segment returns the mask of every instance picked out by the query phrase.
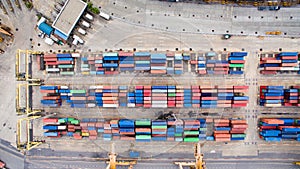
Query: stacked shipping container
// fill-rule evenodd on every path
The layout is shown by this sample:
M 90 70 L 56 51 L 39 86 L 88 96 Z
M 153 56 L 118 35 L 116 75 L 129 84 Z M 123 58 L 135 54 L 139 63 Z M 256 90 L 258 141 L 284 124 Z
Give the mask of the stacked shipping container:
M 259 102 L 260 106 L 271 107 L 291 106 L 300 106 L 300 98 L 299 96 L 300 86 L 292 86 L 287 89 L 284 89 L 284 86 L 260 86 L 260 98 Z
M 249 97 L 244 95 L 248 90 L 248 86 L 229 86 L 225 87 L 219 86 L 128 86 L 91 86 L 86 90 L 70 90 L 68 86 L 40 86 L 41 93 L 47 93 L 47 98 L 45 95 L 41 102 L 44 106 L 55 107 L 60 106 L 62 101 L 65 101 L 70 104 L 72 108 L 78 108 L 95 107 L 95 106 L 108 108 L 127 107 L 161 108 L 175 107 L 179 108 L 184 107 L 188 108 L 195 107 L 209 108 L 224 107 L 246 107 L 249 99 Z M 294 99 L 295 89 L 289 91 L 289 95 L 286 95 L 286 99 Z M 291 101 L 288 102 L 292 104 Z
M 152 74 L 177 74 L 179 75 L 189 71 L 195 72 L 200 75 L 211 74 L 243 74 L 243 70 L 245 61 L 244 59 L 247 54 L 246 52 L 235 52 L 219 54 L 214 52 L 202 53 L 194 53 L 186 52 L 182 53 L 178 52 L 155 53 L 145 52 L 129 52 L 119 51 L 117 52 L 102 52 L 95 54 L 90 54 L 89 56 L 81 57 L 80 68 L 82 74 L 87 75 L 104 75 L 116 74 L 122 72 L 129 72 L 136 71 L 149 72 Z M 74 75 L 75 58 L 80 57 L 80 53 L 64 53 L 62 54 L 48 54 L 42 55 L 37 59 L 40 66 L 40 71 L 45 69 L 49 73 L 59 73 L 63 75 Z M 291 64 L 290 56 L 277 56 L 287 60 L 285 64 Z
M 43 136 L 50 137 L 57 137 L 66 136 L 73 137 L 76 139 L 89 138 L 90 140 L 94 140 L 100 138 L 107 141 L 114 140 L 135 140 L 139 142 L 159 141 L 196 142 L 203 140 L 214 141 L 212 140 L 220 141 L 243 140 L 245 137 L 245 131 L 247 127 L 246 121 L 241 119 L 195 119 L 173 120 L 156 120 L 140 119 L 136 120 L 124 119 L 116 120 L 92 119 L 83 119 L 80 121 L 73 118 L 43 118 L 44 125 L 43 128 L 45 131 Z
M 286 118 L 263 118 L 259 120 L 260 133 L 259 131 L 260 138 L 261 138 L 267 141 L 272 141 L 291 140 L 295 140 L 300 141 L 300 119 Z
M 295 72 L 300 75 L 299 62 L 300 64 L 299 59 L 298 52 L 280 52 L 282 53 L 274 54 L 261 54 L 260 57 L 260 73 L 266 75 L 270 74 L 272 75 L 276 74 L 280 72 L 290 71 L 291 72 Z
M 41 57 L 39 62 L 41 70 L 42 70 L 45 68 L 47 73 L 58 73 L 61 75 L 74 75 L 75 58 L 76 58 L 81 56 L 77 53 L 59 53 L 57 54 L 45 54 Z M 46 66 L 41 66 L 41 65 L 45 65 Z

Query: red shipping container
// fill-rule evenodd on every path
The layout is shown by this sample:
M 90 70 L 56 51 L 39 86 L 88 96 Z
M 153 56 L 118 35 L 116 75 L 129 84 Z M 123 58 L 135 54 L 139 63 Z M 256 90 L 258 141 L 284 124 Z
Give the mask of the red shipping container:
M 57 123 L 58 121 L 58 119 L 56 118 L 44 118 L 43 121 L 45 123 Z
M 151 104 L 144 104 L 144 108 L 151 108 Z
M 192 104 L 192 107 L 195 108 L 200 108 L 200 104 Z
M 40 93 L 56 93 L 56 90 L 40 90 Z

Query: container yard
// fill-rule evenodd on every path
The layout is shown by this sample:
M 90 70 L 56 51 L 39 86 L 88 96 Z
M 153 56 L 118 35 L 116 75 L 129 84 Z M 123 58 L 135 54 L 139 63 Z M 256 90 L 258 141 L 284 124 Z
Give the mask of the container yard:
M 247 2 L 241 1 L 238 6 L 226 1 L 218 4 L 208 2 L 186 3 L 182 1 L 138 0 L 123 1 L 109 0 L 100 1 L 90 0 L 28 1 L 12 3 L 8 0 L 0 2 L 1 8 L 6 9 L 18 5 L 13 11 L 0 12 L 1 23 L 7 25 L 13 41 L 3 41 L 0 46 L 5 46 L 5 52 L 0 63 L 0 81 L 3 89 L 0 93 L 1 101 L 0 158 L 6 168 L 19 169 L 63 168 L 70 169 L 84 168 L 89 169 L 117 169 L 121 168 L 136 169 L 183 169 L 187 168 L 202 169 L 254 168 L 259 169 L 296 169 L 299 162 L 300 148 L 300 120 L 299 116 L 300 100 L 300 56 L 299 52 L 300 36 L 300 15 L 298 6 L 287 8 L 287 2 L 268 2 L 269 7 L 277 10 L 259 10 L 267 4 L 254 1 L 255 7 L 250 7 Z M 9 36 L 0 30 L 0 42 Z

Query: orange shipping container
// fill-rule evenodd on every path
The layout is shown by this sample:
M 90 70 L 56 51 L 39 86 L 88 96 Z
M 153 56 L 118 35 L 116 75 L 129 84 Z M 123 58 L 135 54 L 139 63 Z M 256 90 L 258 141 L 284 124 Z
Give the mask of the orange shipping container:
M 71 98 L 70 96 L 70 100 L 86 100 L 86 97 L 76 97 L 72 96 Z

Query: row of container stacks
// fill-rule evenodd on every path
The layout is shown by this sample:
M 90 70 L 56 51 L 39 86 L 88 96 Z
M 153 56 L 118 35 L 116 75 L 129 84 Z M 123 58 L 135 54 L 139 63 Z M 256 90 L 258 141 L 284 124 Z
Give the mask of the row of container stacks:
M 78 53 L 59 53 L 57 54 L 49 54 L 37 55 L 37 61 L 40 70 L 46 70 L 47 73 L 53 73 L 63 75 L 74 75 L 75 62 L 76 58 L 80 57 L 80 54 Z
M 197 142 L 201 140 L 216 141 L 229 141 L 244 140 L 247 127 L 246 120 L 240 119 L 214 119 L 210 118 L 204 119 L 166 120 L 159 120 L 139 119 L 135 120 L 125 119 L 116 120 L 94 119 L 83 119 L 80 121 L 74 118 L 44 118 L 43 121 L 44 136 L 55 138 L 65 136 L 73 137 L 75 139 L 79 139 L 88 138 L 92 140 L 101 139 L 108 141 L 113 140 L 131 140 L 139 142 L 162 141 L 191 142 Z
M 126 107 L 162 108 L 183 108 L 181 107 L 190 108 L 192 107 L 197 108 L 218 108 L 222 107 L 226 108 L 246 107 L 250 97 L 244 95 L 248 90 L 248 86 L 170 86 L 90 86 L 89 89 L 79 90 L 71 89 L 67 86 L 40 86 L 40 92 L 44 94 L 41 104 L 47 107 L 57 107 L 61 106 L 63 102 L 70 104 L 72 108 L 101 107 L 109 108 Z
M 274 141 L 291 140 L 295 140 L 300 141 L 300 119 L 286 118 L 262 118 L 264 119 L 260 119 L 259 123 L 260 133 L 259 131 L 260 138 L 265 140 L 268 141 Z
M 260 73 L 266 75 L 272 75 L 283 72 L 294 72 L 298 74 L 300 74 L 299 64 L 300 64 L 299 59 L 300 61 L 300 55 L 297 53 L 299 52 L 280 52 L 282 53 L 274 54 L 261 54 L 260 57 Z
M 218 54 L 214 52 L 210 52 L 201 55 L 199 54 L 198 53 L 197 60 L 191 60 L 191 64 L 197 65 L 197 72 L 200 74 L 221 74 L 225 75 L 229 74 L 233 75 L 235 74 L 240 75 L 244 73 L 245 56 L 247 56 L 247 52 L 232 52 L 228 54 Z
M 291 86 L 285 89 L 284 86 L 260 86 L 260 97 L 259 102 L 260 106 L 271 107 L 291 106 L 295 106 L 300 107 L 300 86 Z
M 128 52 L 121 51 L 117 52 L 109 52 L 96 54 L 92 54 L 87 57 L 81 57 L 81 70 L 82 74 L 99 75 L 104 75 L 116 74 L 122 72 L 148 72 L 151 74 L 182 74 L 185 72 L 195 72 L 201 75 L 210 74 L 243 74 L 245 61 L 245 56 L 247 56 L 247 52 L 235 52 L 220 54 L 215 52 L 201 53 L 183 53 L 173 52 L 161 53 L 139 52 Z

